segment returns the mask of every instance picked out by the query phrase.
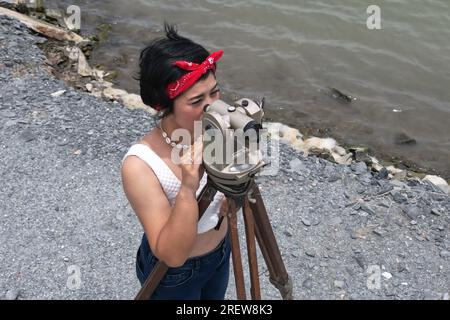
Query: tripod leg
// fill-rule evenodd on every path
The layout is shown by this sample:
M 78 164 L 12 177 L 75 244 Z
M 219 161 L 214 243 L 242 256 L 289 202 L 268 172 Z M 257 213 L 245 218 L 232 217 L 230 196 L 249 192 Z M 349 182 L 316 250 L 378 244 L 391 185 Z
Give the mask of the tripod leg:
M 227 198 L 228 202 L 229 217 L 229 228 L 231 239 L 232 260 L 233 264 L 234 274 L 236 287 L 237 299 L 240 300 L 246 300 L 246 294 L 242 263 L 240 251 L 239 239 L 238 235 L 237 224 L 236 203 L 229 198 Z
M 285 300 L 292 300 L 292 282 L 286 270 L 272 229 L 270 223 L 258 186 L 254 183 L 252 187 L 251 192 L 253 199 L 248 201 L 252 211 L 255 223 L 257 239 L 270 273 L 270 282 L 275 285 Z
M 250 272 L 251 287 L 250 289 L 252 300 L 261 300 L 260 286 L 259 279 L 256 247 L 255 234 L 254 223 L 252 214 L 251 210 L 249 206 L 247 196 L 244 200 L 243 213 L 245 226 L 247 245 L 248 257 Z

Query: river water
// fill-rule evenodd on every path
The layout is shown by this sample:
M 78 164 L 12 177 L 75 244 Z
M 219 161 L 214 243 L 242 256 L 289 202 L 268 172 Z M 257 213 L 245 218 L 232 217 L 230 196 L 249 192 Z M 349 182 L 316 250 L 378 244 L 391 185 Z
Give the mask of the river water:
M 219 64 L 218 77 L 226 97 L 266 97 L 268 120 L 282 122 L 314 135 L 331 136 L 346 144 L 369 146 L 378 157 L 386 159 L 395 157 L 416 163 L 420 167 L 434 170 L 450 180 L 450 0 L 397 0 L 393 1 L 339 0 L 283 0 L 279 1 L 257 0 L 227 0 L 177 1 L 167 0 L 47 1 L 48 5 L 64 8 L 72 4 L 80 6 L 82 32 L 92 33 L 100 23 L 112 24 L 108 40 L 99 45 L 93 53 L 91 64 L 99 64 L 118 71 L 117 84 L 130 91 L 139 93 L 138 83 L 132 77 L 136 74 L 139 51 L 153 38 L 161 35 L 161 27 L 164 20 L 177 24 L 181 34 L 201 43 L 210 51 L 222 49 L 226 52 Z M 365 23 L 370 15 L 366 10 L 372 3 L 380 7 L 381 29 L 370 30 Z M 330 92 L 330 87 L 357 98 L 350 103 L 343 102 Z M 413 143 L 399 144 L 399 140 L 409 139 Z

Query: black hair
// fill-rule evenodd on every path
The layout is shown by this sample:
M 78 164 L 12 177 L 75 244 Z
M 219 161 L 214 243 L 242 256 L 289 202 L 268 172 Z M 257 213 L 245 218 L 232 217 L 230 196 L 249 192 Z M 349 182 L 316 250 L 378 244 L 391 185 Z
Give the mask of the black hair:
M 173 112 L 173 100 L 168 97 L 165 90 L 166 86 L 170 83 L 178 79 L 188 72 L 172 64 L 177 60 L 184 60 L 200 64 L 207 58 L 210 53 L 202 46 L 185 37 L 179 35 L 175 25 L 164 22 L 165 37 L 157 38 L 151 41 L 149 45 L 141 51 L 139 62 L 139 74 L 138 79 L 140 83 L 140 94 L 143 102 L 147 105 L 151 106 L 160 105 L 164 107 L 162 117 L 165 117 Z M 199 80 L 205 79 L 212 70 L 208 70 Z

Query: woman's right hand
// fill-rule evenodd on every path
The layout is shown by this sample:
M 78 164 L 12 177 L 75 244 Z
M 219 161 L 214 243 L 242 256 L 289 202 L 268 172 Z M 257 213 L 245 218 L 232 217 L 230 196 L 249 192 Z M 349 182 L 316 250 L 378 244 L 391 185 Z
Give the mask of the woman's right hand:
M 202 141 L 202 137 L 200 136 L 181 158 L 181 162 L 180 165 L 182 173 L 182 178 L 181 185 L 195 192 L 196 192 L 199 187 L 200 181 L 204 174 L 204 170 L 202 158 L 203 148 Z

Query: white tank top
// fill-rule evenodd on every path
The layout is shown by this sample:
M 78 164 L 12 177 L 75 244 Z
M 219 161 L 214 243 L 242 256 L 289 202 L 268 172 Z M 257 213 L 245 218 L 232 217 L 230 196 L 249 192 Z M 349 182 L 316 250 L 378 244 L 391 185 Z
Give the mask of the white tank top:
M 148 146 L 144 144 L 137 143 L 137 144 L 132 145 L 122 159 L 122 164 L 126 157 L 130 155 L 134 155 L 138 157 L 148 164 L 157 177 L 168 199 L 171 206 L 173 207 L 175 203 L 175 199 L 181 186 L 181 182 L 165 162 Z M 219 218 L 219 213 L 222 200 L 225 198 L 224 194 L 218 191 L 210 205 L 198 223 L 197 234 L 203 233 L 212 229 L 217 225 Z M 196 193 L 197 198 L 207 181 L 207 175 L 205 172 Z

